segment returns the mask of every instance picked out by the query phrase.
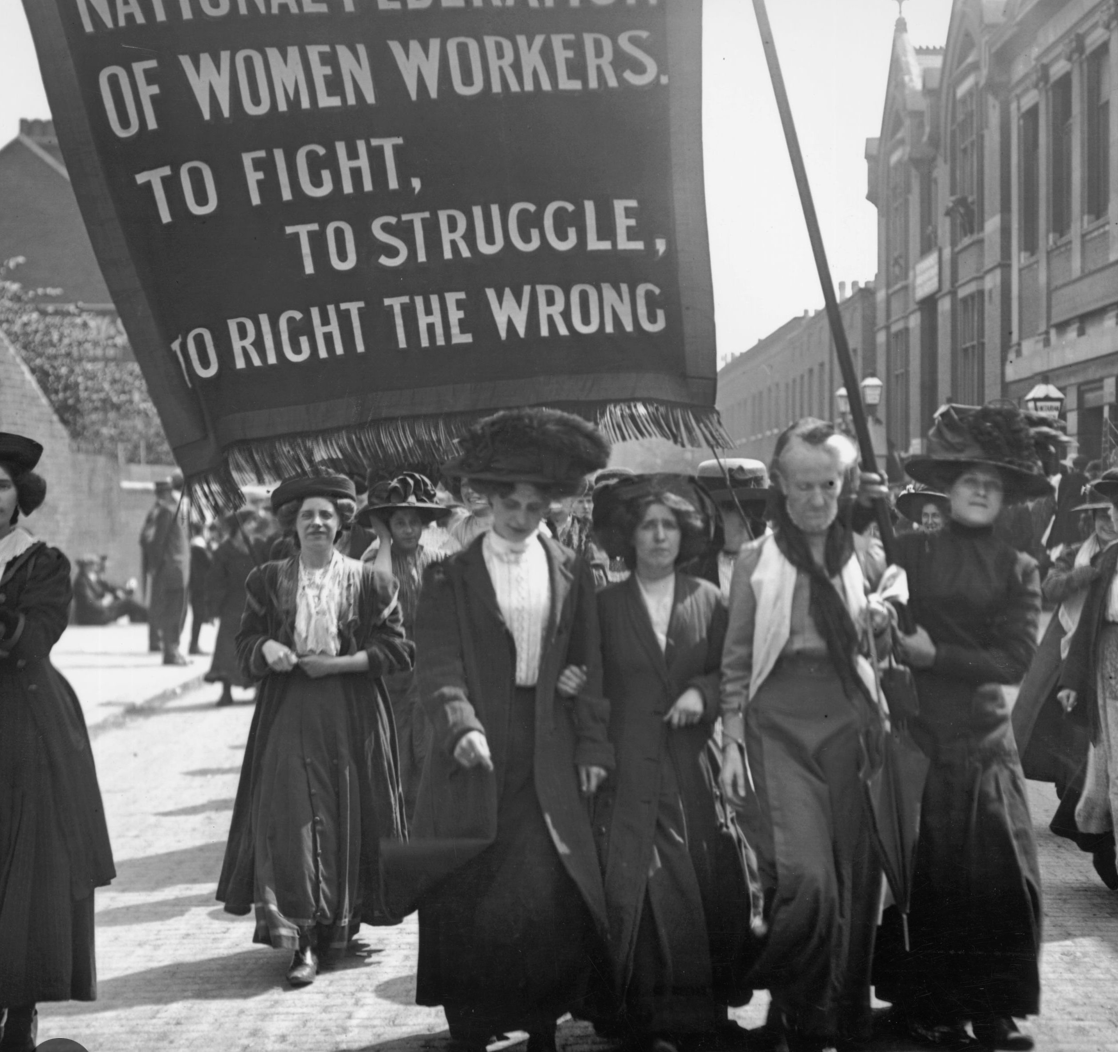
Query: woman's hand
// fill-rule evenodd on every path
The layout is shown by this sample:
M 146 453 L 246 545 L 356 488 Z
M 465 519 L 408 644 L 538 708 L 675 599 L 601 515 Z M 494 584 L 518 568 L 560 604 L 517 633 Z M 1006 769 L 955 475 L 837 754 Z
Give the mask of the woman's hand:
M 334 656 L 323 654 L 309 654 L 298 658 L 298 666 L 313 680 L 342 670 L 338 666 L 339 659 Z
M 391 543 L 391 532 L 386 520 L 375 514 L 370 514 L 368 518 L 368 524 L 382 545 Z
M 1076 691 L 1069 689 L 1063 689 L 1058 692 L 1057 697 L 1059 702 L 1065 713 L 1069 713 L 1075 708 L 1078 699 Z
M 930 668 L 934 662 L 937 648 L 931 638 L 923 627 L 917 626 L 916 631 L 911 635 L 898 634 L 898 645 L 905 662 L 912 667 L 921 669 Z
M 701 720 L 704 710 L 703 696 L 697 688 L 688 688 L 676 701 L 663 720 L 675 729 L 696 724 Z
M 892 623 L 892 608 L 889 603 L 875 596 L 870 596 L 867 600 L 867 607 L 869 613 L 871 628 L 875 636 L 885 631 Z
M 288 647 L 269 638 L 263 643 L 262 652 L 265 660 L 272 671 L 282 673 L 290 672 L 298 663 L 298 659 L 295 653 Z
M 724 796 L 732 805 L 741 806 L 745 801 L 748 786 L 743 749 L 736 741 L 725 740 L 723 744 L 722 765 L 720 775 L 720 786 Z
M 586 795 L 593 795 L 607 776 L 607 772 L 604 768 L 593 765 L 579 765 L 579 779 L 581 792 Z
M 588 680 L 586 666 L 577 666 L 572 664 L 566 667 L 560 675 L 557 682 L 557 690 L 560 695 L 567 698 L 575 698 L 584 688 Z
M 882 475 L 876 473 L 859 471 L 859 483 L 856 498 L 857 502 L 864 506 L 869 506 L 874 500 L 887 499 L 889 495 L 889 489 Z
M 469 731 L 461 737 L 456 746 L 453 755 L 455 760 L 462 766 L 468 769 L 479 765 L 489 772 L 494 770 L 493 764 L 486 736 L 480 731 Z

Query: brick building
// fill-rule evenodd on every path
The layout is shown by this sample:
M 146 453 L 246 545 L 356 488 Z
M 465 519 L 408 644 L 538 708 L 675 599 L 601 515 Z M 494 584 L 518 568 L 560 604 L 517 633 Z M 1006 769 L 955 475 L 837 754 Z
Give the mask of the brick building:
M 0 148 L 0 261 L 21 255 L 27 260 L 13 276 L 27 288 L 58 288 L 62 292 L 52 300 L 64 303 L 73 303 L 97 310 L 113 310 L 111 299 L 92 248 L 69 179 L 51 120 L 21 120 L 18 136 Z
M 891 436 L 899 447 L 918 452 L 935 406 L 949 400 L 972 404 L 1001 396 L 1019 400 L 1045 377 L 1065 392 L 1068 431 L 1079 449 L 1092 458 L 1112 447 L 1118 348 L 1118 0 L 955 0 L 943 49 L 913 48 L 903 18 L 896 25 L 881 135 L 867 142 L 868 196 L 878 209 L 878 351 L 884 366 Z
M 777 434 L 792 421 L 808 414 L 831 420 L 839 417 L 834 393 L 843 385 L 825 312 L 821 310 L 792 319 L 747 350 L 732 358 L 718 373 L 717 404 L 724 425 L 735 443 L 732 455 L 750 457 L 769 462 Z M 840 283 L 840 309 L 857 374 L 863 378 L 874 374 L 876 361 L 874 343 L 875 316 L 874 285 L 854 283 L 850 296 L 845 296 L 845 283 Z

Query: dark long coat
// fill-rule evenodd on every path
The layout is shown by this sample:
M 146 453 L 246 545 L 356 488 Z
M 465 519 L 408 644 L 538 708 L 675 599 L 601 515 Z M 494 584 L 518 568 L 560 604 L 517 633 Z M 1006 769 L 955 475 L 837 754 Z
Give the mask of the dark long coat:
M 39 1001 L 96 998 L 93 932 L 93 890 L 110 882 L 115 872 L 93 757 L 80 705 L 69 683 L 51 664 L 49 653 L 67 625 L 71 597 L 70 564 L 59 550 L 38 543 L 11 562 L 0 580 L 0 1005 L 19 1005 Z
M 394 579 L 366 564 L 355 608 L 347 621 L 339 624 L 340 654 L 350 655 L 363 651 L 368 654 L 369 672 L 341 676 L 349 717 L 349 740 L 358 765 L 361 820 L 361 856 L 358 879 L 364 894 L 361 921 L 371 924 L 395 923 L 397 919 L 386 910 L 379 889 L 380 866 L 378 848 L 381 840 L 400 839 L 406 835 L 403 802 L 399 786 L 397 752 L 390 705 L 381 677 L 413 667 L 414 645 L 404 635 Z M 271 639 L 293 648 L 299 561 L 297 556 L 252 570 L 246 582 L 246 605 L 236 643 L 242 670 L 260 685 L 245 753 L 217 895 L 228 913 L 245 914 L 253 907 L 255 884 L 252 802 L 270 731 L 293 676 L 302 672 L 272 673 L 262 655 L 263 642 Z
M 255 567 L 260 556 L 239 544 L 228 538 L 218 548 L 206 577 L 206 609 L 209 615 L 219 619 L 218 630 L 210 669 L 206 676 L 207 681 L 227 680 L 235 686 L 249 686 L 252 681 L 242 670 L 237 656 L 236 641 L 245 605 L 245 585 L 248 575 Z
M 700 990 L 723 1005 L 748 1001 L 747 986 L 741 979 L 749 906 L 744 871 L 727 872 L 718 865 L 725 858 L 712 788 L 711 743 L 720 709 L 721 658 L 728 617 L 718 587 L 680 572 L 677 578 L 666 651 L 661 651 L 635 577 L 599 593 L 605 693 L 610 703 L 610 737 L 616 752 L 616 773 L 599 792 L 593 821 L 601 842 L 611 951 L 617 989 L 622 995 L 630 981 L 642 914 L 651 906 L 660 936 L 660 951 L 678 949 L 683 959 L 662 962 L 678 989 Z M 672 730 L 663 720 L 676 699 L 691 686 L 703 695 L 704 718 L 696 725 Z M 667 806 L 682 823 L 686 842 L 680 854 L 657 842 L 660 803 L 667 796 Z
M 968 528 L 951 520 L 941 533 L 898 537 L 898 563 L 907 571 L 913 616 L 937 646 L 933 666 L 915 671 L 920 708 L 912 733 L 931 761 L 924 793 L 910 915 L 911 950 L 904 951 L 892 909 L 887 911 L 875 965 L 877 995 L 921 1014 L 932 1010 L 938 1018 L 972 1019 L 985 1014 L 1021 1017 L 1038 1012 L 1041 927 L 1041 881 L 1027 793 L 1001 685 L 1020 682 L 1034 654 L 1041 597 L 1036 561 L 999 540 L 991 529 Z
M 417 1001 L 424 1004 L 449 1004 L 457 995 L 447 990 L 455 975 L 484 967 L 481 960 L 447 960 L 422 937 L 424 909 L 454 896 L 456 873 L 496 843 L 507 774 L 514 756 L 515 644 L 500 610 L 482 550 L 483 535 L 467 549 L 427 568 L 416 620 L 417 660 L 420 696 L 434 733 L 421 780 L 411 841 L 406 845 L 382 844 L 393 908 L 403 913 L 420 906 L 421 938 Z M 579 791 L 577 765 L 613 766 L 613 751 L 607 737 L 608 705 L 601 695 L 601 662 L 594 583 L 586 562 L 548 538 L 541 538 L 550 570 L 551 604 L 535 693 L 533 771 L 535 794 L 560 864 L 573 883 L 600 938 L 604 940 L 607 926 L 605 900 L 586 803 Z M 452 756 L 459 739 L 471 729 L 486 733 L 495 771 L 462 768 Z M 578 699 L 567 700 L 556 693 L 557 677 L 569 663 L 586 666 L 588 682 Z M 544 947 L 524 947 L 524 952 L 539 951 Z

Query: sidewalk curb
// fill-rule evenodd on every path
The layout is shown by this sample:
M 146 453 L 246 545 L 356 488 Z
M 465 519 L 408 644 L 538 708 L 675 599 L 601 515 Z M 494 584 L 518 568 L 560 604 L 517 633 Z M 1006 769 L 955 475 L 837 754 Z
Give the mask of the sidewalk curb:
M 131 719 L 149 714 L 184 694 L 197 689 L 204 684 L 206 673 L 200 672 L 189 680 L 172 687 L 167 688 L 142 701 L 127 704 L 116 714 L 89 725 L 87 729 L 91 739 L 102 733 L 122 727 Z

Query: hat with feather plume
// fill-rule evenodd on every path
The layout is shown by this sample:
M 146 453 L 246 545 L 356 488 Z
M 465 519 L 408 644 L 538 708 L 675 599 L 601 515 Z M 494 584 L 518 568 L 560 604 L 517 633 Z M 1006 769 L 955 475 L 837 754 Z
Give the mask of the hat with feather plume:
M 369 525 L 373 515 L 387 521 L 394 512 L 401 510 L 414 510 L 425 525 L 449 515 L 451 509 L 439 503 L 435 486 L 426 476 L 415 472 L 403 472 L 392 478 L 370 484 L 368 505 L 357 515 L 357 521 L 363 525 Z
M 1046 417 L 1024 411 L 1010 403 L 990 403 L 979 407 L 948 404 L 938 410 L 926 441 L 926 453 L 907 458 L 904 465 L 906 473 L 914 480 L 936 489 L 948 489 L 957 469 L 970 465 L 982 465 L 997 469 L 1003 477 L 1007 501 L 1026 500 L 1050 494 L 1051 487 L 1041 465 L 1041 451 L 1051 451 L 1062 436 Z

